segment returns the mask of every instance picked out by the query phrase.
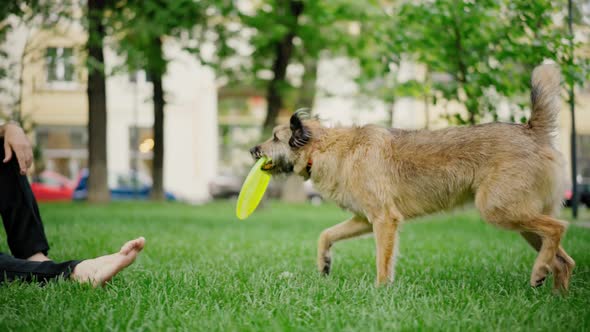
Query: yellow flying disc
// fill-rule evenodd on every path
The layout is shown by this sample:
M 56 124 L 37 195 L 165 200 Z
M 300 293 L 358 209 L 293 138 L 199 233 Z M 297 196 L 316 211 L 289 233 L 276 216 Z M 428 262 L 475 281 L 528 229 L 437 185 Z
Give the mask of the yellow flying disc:
M 262 198 L 265 192 L 271 177 L 270 173 L 261 169 L 268 161 L 267 157 L 263 157 L 258 160 L 250 171 L 244 182 L 239 195 L 236 208 L 236 216 L 241 220 L 247 218 L 256 209 Z

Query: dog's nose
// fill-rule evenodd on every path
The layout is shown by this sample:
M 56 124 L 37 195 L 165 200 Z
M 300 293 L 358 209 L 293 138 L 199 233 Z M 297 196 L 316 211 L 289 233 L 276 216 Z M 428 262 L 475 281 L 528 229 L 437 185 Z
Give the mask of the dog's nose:
M 261 156 L 260 146 L 256 146 L 250 149 L 251 156 L 252 155 L 255 159 L 259 159 Z

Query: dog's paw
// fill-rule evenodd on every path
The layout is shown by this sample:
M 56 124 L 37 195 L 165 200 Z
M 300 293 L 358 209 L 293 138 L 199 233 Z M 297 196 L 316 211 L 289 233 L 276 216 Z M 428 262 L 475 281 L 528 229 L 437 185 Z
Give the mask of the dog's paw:
M 531 276 L 530 283 L 531 287 L 535 287 L 535 288 L 540 286 L 543 285 L 550 271 L 550 270 L 549 266 L 545 264 L 534 268 L 532 273 Z
M 541 277 L 540 279 L 536 279 L 536 280 L 531 279 L 531 283 L 530 281 L 531 287 L 535 288 L 539 287 L 543 285 L 546 279 L 546 277 Z
M 330 274 L 331 268 L 331 258 L 329 257 L 324 257 L 320 259 L 320 261 L 318 265 L 319 271 L 322 276 L 327 276 Z
M 382 278 L 376 278 L 375 283 L 375 287 L 380 288 L 385 287 L 392 286 L 394 281 L 393 278 L 394 277 L 386 277 Z

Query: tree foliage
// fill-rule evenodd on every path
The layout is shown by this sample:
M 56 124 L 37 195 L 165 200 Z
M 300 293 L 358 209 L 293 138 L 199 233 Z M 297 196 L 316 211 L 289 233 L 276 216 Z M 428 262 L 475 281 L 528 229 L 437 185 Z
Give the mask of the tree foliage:
M 391 99 L 395 92 L 408 95 L 431 93 L 434 101 L 436 97 L 457 101 L 465 106 L 468 114 L 453 114 L 449 120 L 461 124 L 480 122 L 487 114 L 497 119 L 497 106 L 489 97 L 490 88 L 498 95 L 510 98 L 522 109 L 527 105 L 526 98 L 520 98 L 528 89 L 528 81 L 533 67 L 548 59 L 554 60 L 561 65 L 566 80 L 581 82 L 586 74 L 587 59 L 573 65 L 568 62 L 569 57 L 567 33 L 564 24 L 556 23 L 556 18 L 566 10 L 565 1 L 487 0 L 475 1 L 435 0 L 429 1 L 407 2 L 393 7 L 389 15 L 384 12 L 383 17 L 391 17 L 391 21 L 372 30 L 374 38 L 383 42 L 386 47 L 378 44 L 372 47 L 381 57 L 362 57 L 361 63 L 366 80 L 360 82 L 371 84 L 375 78 L 383 79 L 378 70 L 385 72 L 399 65 L 400 59 L 406 56 L 413 61 L 426 66 L 429 72 L 446 74 L 451 79 L 440 81 L 412 81 L 402 85 L 389 82 L 394 88 L 384 94 Z
M 316 73 L 320 56 L 328 54 L 348 54 L 351 39 L 358 38 L 351 29 L 351 25 L 362 19 L 368 8 L 376 8 L 369 2 L 360 3 L 350 0 L 320 1 L 292 0 L 265 0 L 257 2 L 252 8 L 236 8 L 223 18 L 227 21 L 226 28 L 217 40 L 218 56 L 213 64 L 219 74 L 226 78 L 228 87 L 252 86 L 266 95 L 268 104 L 264 128 L 266 132 L 274 126 L 280 110 L 293 108 L 297 105 L 311 107 L 300 103 L 312 103 L 315 90 Z M 289 73 L 289 68 L 298 67 L 297 74 Z

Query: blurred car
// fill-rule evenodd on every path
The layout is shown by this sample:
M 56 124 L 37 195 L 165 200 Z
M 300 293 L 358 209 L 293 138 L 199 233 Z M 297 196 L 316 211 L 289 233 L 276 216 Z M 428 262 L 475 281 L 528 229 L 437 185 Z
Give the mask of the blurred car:
M 590 208 L 590 180 L 585 180 L 578 184 L 578 190 L 579 200 L 580 204 L 583 204 Z M 572 200 L 573 192 L 571 189 L 566 191 L 565 196 L 565 206 L 570 207 L 572 206 Z
M 39 201 L 65 201 L 72 200 L 75 184 L 75 183 L 63 175 L 55 172 L 46 170 L 37 176 L 33 177 L 31 184 L 31 189 L 35 197 Z
M 135 199 L 142 200 L 149 199 L 152 188 L 152 182 L 150 177 L 144 174 L 131 172 L 129 173 L 115 173 L 109 172 L 109 177 L 108 181 L 111 199 L 116 200 L 131 200 Z M 83 169 L 80 174 L 78 183 L 74 190 L 73 195 L 73 200 L 83 200 L 87 199 L 88 193 L 88 169 Z M 165 192 L 166 200 L 172 201 L 177 199 L 171 192 Z
M 239 195 L 242 185 L 245 179 L 246 178 L 234 175 L 219 175 L 209 183 L 209 194 L 215 199 L 236 199 Z M 304 189 L 308 200 L 315 205 L 321 204 L 323 200 L 318 192 L 313 187 L 311 181 L 306 181 L 304 184 Z M 276 199 L 281 197 L 281 185 L 275 181 L 271 181 L 268 187 L 265 195 L 266 197 Z
M 215 199 L 236 199 L 239 195 L 242 185 L 245 179 L 246 178 L 234 175 L 218 175 L 215 179 L 209 182 L 209 192 L 211 196 Z M 271 198 L 280 198 L 280 188 L 275 182 L 271 181 L 268 186 L 266 191 L 265 196 Z
M 210 181 L 208 185 L 209 189 L 209 194 L 215 199 L 224 199 L 237 198 L 238 196 L 244 179 L 240 177 L 236 176 L 228 175 L 218 175 L 214 180 Z

